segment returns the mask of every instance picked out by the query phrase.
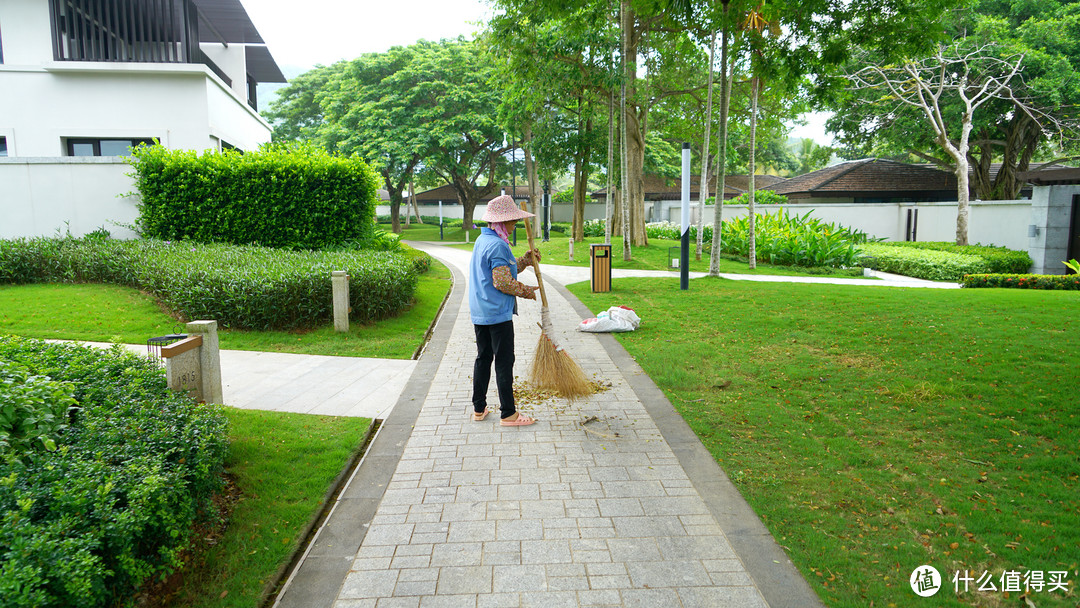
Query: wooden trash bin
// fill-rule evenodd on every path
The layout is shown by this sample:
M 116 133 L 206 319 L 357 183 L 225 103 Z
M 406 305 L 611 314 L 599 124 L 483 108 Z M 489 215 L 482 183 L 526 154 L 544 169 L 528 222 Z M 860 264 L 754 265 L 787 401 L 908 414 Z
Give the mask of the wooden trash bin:
M 590 251 L 591 287 L 593 292 L 607 292 L 611 291 L 611 252 L 612 248 L 610 244 L 591 244 Z

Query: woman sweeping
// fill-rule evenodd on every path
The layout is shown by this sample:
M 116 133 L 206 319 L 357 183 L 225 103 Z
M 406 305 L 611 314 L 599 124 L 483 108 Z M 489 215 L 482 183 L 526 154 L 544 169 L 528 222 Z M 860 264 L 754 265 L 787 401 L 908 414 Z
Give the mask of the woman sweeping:
M 477 343 L 477 356 L 474 364 L 472 401 L 474 409 L 473 420 L 481 421 L 488 415 L 487 395 L 493 361 L 500 404 L 501 426 L 525 426 L 535 423 L 534 419 L 517 412 L 513 394 L 514 332 L 512 317 L 517 311 L 517 297 L 536 300 L 536 286 L 525 285 L 517 280 L 518 273 L 541 255 L 537 249 L 530 250 L 518 261 L 512 254 L 509 239 L 518 220 L 535 216 L 519 209 L 510 196 L 503 195 L 489 201 L 482 221 L 489 223 L 476 239 L 470 264 L 469 287 L 469 305 Z

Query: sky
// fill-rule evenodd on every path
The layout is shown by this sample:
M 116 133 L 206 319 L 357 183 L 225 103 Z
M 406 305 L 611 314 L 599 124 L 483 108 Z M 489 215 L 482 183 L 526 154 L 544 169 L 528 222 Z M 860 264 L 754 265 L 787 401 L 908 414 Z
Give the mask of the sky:
M 287 78 L 292 78 L 319 64 L 329 65 L 341 59 L 350 60 L 368 52 L 384 52 L 395 45 L 409 45 L 420 39 L 437 40 L 462 36 L 470 38 L 491 15 L 491 10 L 483 0 L 302 0 L 241 0 L 252 21 L 266 42 L 270 52 Z M 795 126 L 790 137 L 810 137 L 820 144 L 832 144 L 832 139 L 823 131 L 827 114 L 806 114 L 807 126 Z M 260 99 L 270 100 L 260 87 Z M 269 87 L 268 94 L 278 87 Z

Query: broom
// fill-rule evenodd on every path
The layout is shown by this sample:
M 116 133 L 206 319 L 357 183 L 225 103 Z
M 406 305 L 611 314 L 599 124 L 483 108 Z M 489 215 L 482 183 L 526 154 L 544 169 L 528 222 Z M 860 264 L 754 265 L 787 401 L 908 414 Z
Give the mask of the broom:
M 531 383 L 537 388 L 554 390 L 558 395 L 572 401 L 577 398 L 591 394 L 590 385 L 582 369 L 554 339 L 548 304 L 538 261 L 533 257 L 532 264 L 537 279 L 541 298 L 541 331 L 530 372 Z M 531 218 L 526 218 L 525 223 L 529 249 L 534 250 Z

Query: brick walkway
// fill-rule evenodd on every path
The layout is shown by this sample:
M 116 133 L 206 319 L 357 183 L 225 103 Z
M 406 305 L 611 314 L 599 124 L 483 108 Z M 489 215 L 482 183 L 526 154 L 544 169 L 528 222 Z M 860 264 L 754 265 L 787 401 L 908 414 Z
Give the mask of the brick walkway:
M 519 408 L 539 421 L 530 427 L 500 427 L 496 410 L 482 423 L 470 420 L 471 373 L 475 346 L 461 271 L 456 273 L 455 294 L 438 326 L 435 353 L 425 353 L 416 374 L 425 375 L 426 387 L 398 402 L 387 422 L 399 417 L 396 441 L 398 460 L 374 453 L 375 465 L 387 467 L 386 479 L 353 480 L 306 559 L 313 562 L 306 575 L 301 566 L 278 601 L 281 606 L 385 607 L 666 606 L 734 607 L 819 605 L 816 597 L 726 480 L 719 468 L 662 396 L 612 338 L 574 331 L 584 312 L 574 298 L 553 283 L 546 285 L 557 337 L 587 373 L 612 387 L 575 404 L 561 399 Z M 526 376 L 538 336 L 539 304 L 522 301 L 516 319 L 516 374 Z M 349 547 L 349 535 L 363 537 L 342 578 L 331 573 L 317 574 L 319 560 L 338 568 L 351 552 L 334 554 L 334 547 Z M 364 503 L 374 514 L 349 518 L 349 511 Z M 449 265 L 460 264 L 460 255 L 442 252 Z M 493 377 L 488 407 L 498 407 Z M 641 311 L 645 324 L 656 320 L 656 311 Z M 724 529 L 740 535 L 738 552 Z M 410 416 L 407 403 L 421 400 Z M 335 579 L 341 586 L 325 596 Z M 320 588 L 326 605 L 314 598 Z M 522 280 L 536 282 L 528 270 Z M 349 503 L 350 495 L 364 502 Z

